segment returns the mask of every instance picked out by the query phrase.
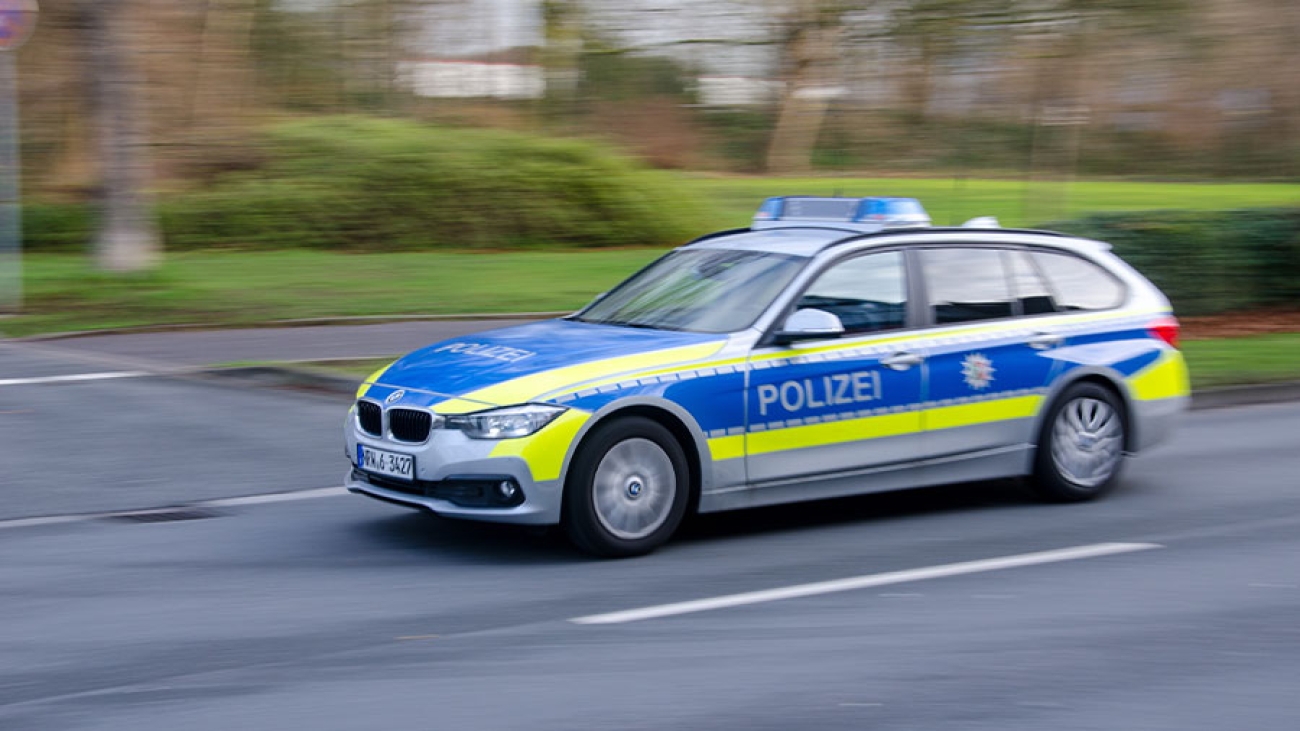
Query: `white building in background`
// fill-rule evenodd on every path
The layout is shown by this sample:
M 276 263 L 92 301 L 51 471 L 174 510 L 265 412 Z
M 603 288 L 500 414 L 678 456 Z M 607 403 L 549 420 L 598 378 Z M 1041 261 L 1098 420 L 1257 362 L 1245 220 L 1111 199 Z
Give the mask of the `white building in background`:
M 696 93 L 702 106 L 760 106 L 770 104 L 777 100 L 782 91 L 783 83 L 769 79 L 741 76 L 723 76 L 701 75 L 696 80 Z
M 762 76 L 771 73 L 774 48 L 752 43 L 770 31 L 767 5 L 746 0 L 653 0 L 580 0 L 584 22 L 610 40 L 635 52 L 668 56 L 703 74 L 697 80 L 701 103 L 710 106 L 750 106 L 770 103 L 779 96 L 781 84 Z M 420 96 L 439 98 L 535 99 L 545 95 L 545 72 L 538 66 L 496 62 L 504 51 L 543 45 L 541 0 L 446 0 L 423 5 L 417 12 L 418 27 L 407 49 L 413 56 L 399 63 L 398 80 Z
M 419 96 L 434 98 L 488 98 L 508 100 L 526 100 L 543 98 L 546 86 L 542 66 L 445 59 L 413 59 L 398 62 L 398 82 Z

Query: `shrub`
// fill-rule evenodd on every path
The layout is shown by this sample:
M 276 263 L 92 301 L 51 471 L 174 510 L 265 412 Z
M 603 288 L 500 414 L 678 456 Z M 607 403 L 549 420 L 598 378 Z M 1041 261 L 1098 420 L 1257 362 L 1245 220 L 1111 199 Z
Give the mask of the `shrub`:
M 89 207 L 83 204 L 59 203 L 25 203 L 22 208 L 22 225 L 23 247 L 25 251 L 75 251 L 85 247 L 91 236 L 93 229 L 92 213 Z
M 1168 295 L 1178 313 L 1192 315 L 1300 303 L 1300 207 L 1206 212 L 1144 212 L 1103 214 L 1046 226 L 1055 229 L 1112 243 L 1115 253 L 1140 270 Z
M 670 175 L 652 171 L 597 144 L 498 131 L 442 128 L 402 121 L 338 117 L 283 124 L 267 133 L 271 161 L 260 170 L 230 174 L 205 191 L 171 197 L 160 208 L 169 248 L 232 246 L 267 248 L 303 247 L 360 250 L 404 250 L 434 248 L 478 248 L 655 246 L 679 243 L 708 227 L 700 205 L 675 187 Z

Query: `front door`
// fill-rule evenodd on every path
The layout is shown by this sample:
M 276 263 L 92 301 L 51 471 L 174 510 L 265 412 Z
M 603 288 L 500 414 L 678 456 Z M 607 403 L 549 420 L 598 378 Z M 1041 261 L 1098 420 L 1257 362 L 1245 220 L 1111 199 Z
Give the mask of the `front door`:
M 896 250 L 859 255 L 835 263 L 817 277 L 801 296 L 796 309 L 816 308 L 837 315 L 846 330 L 841 338 L 755 348 L 749 360 L 746 448 L 748 479 L 751 484 L 805 477 L 829 476 L 862 468 L 909 461 L 919 457 L 923 439 L 920 407 L 925 373 L 924 353 L 907 348 L 908 288 L 904 253 Z

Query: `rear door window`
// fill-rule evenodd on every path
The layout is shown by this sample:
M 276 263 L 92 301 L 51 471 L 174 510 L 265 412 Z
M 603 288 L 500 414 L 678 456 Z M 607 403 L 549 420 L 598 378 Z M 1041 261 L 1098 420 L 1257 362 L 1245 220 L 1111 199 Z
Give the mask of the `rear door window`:
M 1028 252 L 1020 251 L 1007 251 L 1006 255 L 1012 281 L 1013 291 L 1020 305 L 1021 313 L 1025 315 L 1034 315 L 1056 312 L 1056 307 L 1050 287 L 1032 261 Z
M 1007 269 L 1003 260 L 1004 251 L 991 248 L 937 248 L 933 249 L 921 249 L 919 253 L 925 278 L 929 306 L 935 324 L 946 324 L 1011 317 L 1016 314 L 1015 298 L 1009 285 Z

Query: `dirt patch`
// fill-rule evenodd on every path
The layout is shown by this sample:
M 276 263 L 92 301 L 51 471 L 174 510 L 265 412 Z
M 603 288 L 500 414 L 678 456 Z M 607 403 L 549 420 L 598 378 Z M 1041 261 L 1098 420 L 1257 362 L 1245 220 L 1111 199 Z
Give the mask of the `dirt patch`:
M 1202 339 L 1232 337 L 1277 333 L 1300 332 L 1300 309 L 1273 309 L 1215 315 L 1190 317 L 1179 317 L 1183 337 L 1187 339 Z

